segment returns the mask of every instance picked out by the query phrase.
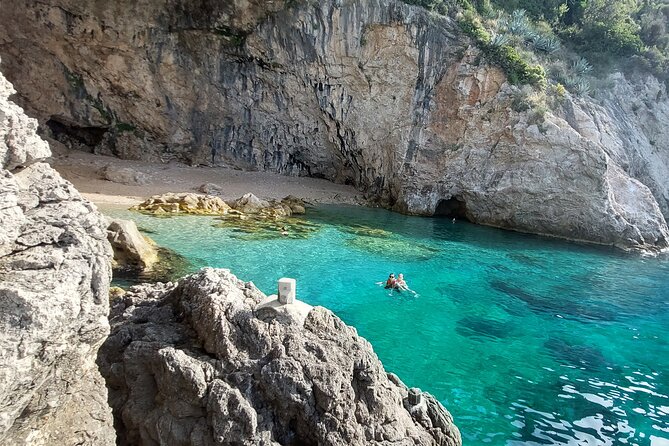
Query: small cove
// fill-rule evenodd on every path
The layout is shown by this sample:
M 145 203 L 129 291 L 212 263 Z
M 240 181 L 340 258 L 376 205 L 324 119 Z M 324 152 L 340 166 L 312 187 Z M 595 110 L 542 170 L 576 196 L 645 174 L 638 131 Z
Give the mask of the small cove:
M 298 282 L 298 299 L 329 308 L 371 342 L 387 370 L 398 374 L 409 386 L 417 386 L 434 394 L 452 412 L 466 444 L 517 445 L 567 444 L 590 445 L 640 445 L 661 446 L 669 444 L 669 340 L 665 334 L 669 323 L 669 258 L 643 258 L 615 251 L 439 219 L 407 217 L 382 210 L 343 206 L 321 206 L 310 209 L 307 218 L 289 223 L 290 238 L 274 232 L 245 232 L 232 227 L 217 227 L 217 219 L 206 217 L 157 218 L 114 208 L 102 209 L 109 216 L 132 219 L 160 245 L 170 248 L 190 261 L 193 269 L 205 266 L 228 268 L 243 280 L 252 280 L 264 293 L 273 293 L 278 277 L 295 277 Z M 410 286 L 420 295 L 390 293 L 375 283 L 386 279 L 389 272 L 404 273 Z

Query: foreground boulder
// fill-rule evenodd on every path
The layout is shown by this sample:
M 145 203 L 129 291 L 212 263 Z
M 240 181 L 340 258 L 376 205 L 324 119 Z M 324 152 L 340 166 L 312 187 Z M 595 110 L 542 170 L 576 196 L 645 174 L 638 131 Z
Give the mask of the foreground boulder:
M 207 268 L 180 281 L 178 285 L 144 285 L 133 288 L 112 305 L 112 333 L 101 350 L 99 364 L 108 384 L 121 444 L 204 445 L 250 444 L 351 445 L 461 445 L 460 435 L 449 413 L 432 396 L 407 388 L 396 376 L 386 373 L 370 344 L 331 312 L 321 307 L 311 308 L 304 318 L 274 317 L 266 311 L 253 312 L 266 297 L 252 284 L 240 281 L 228 271 Z
M 107 321 L 111 250 L 106 240 L 104 219 L 91 204 L 82 199 L 74 187 L 46 164 L 37 161 L 50 154 L 48 145 L 35 134 L 36 122 L 26 117 L 21 109 L 7 99 L 14 92 L 11 86 L 0 74 L 0 445 L 114 445 L 115 441 L 110 408 L 107 403 L 107 393 L 95 363 L 98 348 L 108 334 L 109 326 Z

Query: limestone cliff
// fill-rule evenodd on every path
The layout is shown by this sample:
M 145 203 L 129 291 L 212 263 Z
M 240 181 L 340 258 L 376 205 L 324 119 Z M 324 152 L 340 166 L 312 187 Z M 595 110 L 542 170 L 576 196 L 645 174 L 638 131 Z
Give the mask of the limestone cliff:
M 321 307 L 309 308 L 300 317 L 292 313 L 260 311 L 258 306 L 266 297 L 251 283 L 244 283 L 225 270 L 206 269 L 180 280 L 178 284 L 137 286 L 113 303 L 111 315 L 112 333 L 101 349 L 100 366 L 108 384 L 121 445 L 303 445 L 461 445 L 460 435 L 449 413 L 432 396 L 418 392 L 415 399 L 398 377 L 386 373 L 368 342 L 328 310 Z
M 542 122 L 534 122 L 531 113 L 511 109 L 514 91 L 501 72 L 485 64 L 451 20 L 393 0 L 329 0 L 321 2 L 199 1 L 78 2 L 73 0 L 7 1 L 0 22 L 0 54 L 8 61 L 8 72 L 20 89 L 22 104 L 35 113 L 56 137 L 73 146 L 127 158 L 166 160 L 176 157 L 194 163 L 209 163 L 320 177 L 355 185 L 395 210 L 424 215 L 442 214 L 465 217 L 478 223 L 632 248 L 656 250 L 668 247 L 668 134 L 669 102 L 665 88 L 651 79 L 637 85 L 615 76 L 605 98 L 597 102 L 569 98 Z
M 22 109 L 7 99 L 14 90 L 0 74 L 0 445 L 114 445 L 115 439 L 106 389 L 95 363 L 98 348 L 109 332 L 107 317 L 111 254 L 102 216 L 47 164 L 39 161 L 50 154 L 48 145 L 34 133 L 38 123 L 24 115 Z

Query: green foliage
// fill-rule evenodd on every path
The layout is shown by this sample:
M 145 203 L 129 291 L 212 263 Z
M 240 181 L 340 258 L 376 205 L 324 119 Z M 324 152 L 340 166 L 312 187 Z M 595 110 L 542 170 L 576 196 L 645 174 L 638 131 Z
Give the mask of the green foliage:
M 491 40 L 491 36 L 485 29 L 478 18 L 471 11 L 467 11 L 459 21 L 458 23 L 463 32 L 468 35 L 478 44 L 484 46 L 488 44 Z
M 539 65 L 533 65 L 524 60 L 515 48 L 502 42 L 497 36 L 493 39 L 483 26 L 478 18 L 470 10 L 461 16 L 463 17 L 459 21 L 460 28 L 472 38 L 490 61 L 503 69 L 512 84 L 529 84 L 541 87 L 546 86 L 546 77 L 544 69 Z
M 564 61 L 564 74 L 555 78 L 576 94 L 588 94 L 590 90 L 588 76 L 614 69 L 649 72 L 669 84 L 669 0 L 414 0 L 404 0 L 438 12 L 444 10 L 456 17 L 463 31 L 474 39 L 488 59 L 504 68 L 511 81 L 516 83 L 533 82 L 536 86 L 545 82 L 545 75 L 537 64 L 549 65 L 556 59 Z M 579 64 L 575 55 L 581 56 L 587 65 Z M 570 67 L 569 60 L 576 60 Z M 534 54 L 527 53 L 529 48 Z
M 575 74 L 580 76 L 588 73 L 592 71 L 592 66 L 585 58 L 581 57 L 572 63 L 572 70 Z
M 537 86 L 541 88 L 545 87 L 546 83 L 546 74 L 544 68 L 540 65 L 531 65 L 522 58 L 516 49 L 508 45 L 504 45 L 500 47 L 488 46 L 485 50 L 486 55 L 490 57 L 492 61 L 502 67 L 506 73 L 509 80 L 512 84 L 528 84 Z

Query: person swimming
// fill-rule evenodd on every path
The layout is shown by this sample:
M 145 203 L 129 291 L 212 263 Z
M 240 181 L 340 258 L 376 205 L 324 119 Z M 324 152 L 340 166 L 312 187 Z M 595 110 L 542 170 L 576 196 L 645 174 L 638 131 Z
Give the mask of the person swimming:
M 391 273 L 388 278 L 386 282 L 385 287 L 386 289 L 390 289 L 395 288 L 396 284 L 396 280 L 394 274 L 395 273 Z
M 395 289 L 400 290 L 409 290 L 408 286 L 406 282 L 402 273 L 401 272 L 398 276 L 397 280 L 395 282 L 395 286 L 394 284 Z

